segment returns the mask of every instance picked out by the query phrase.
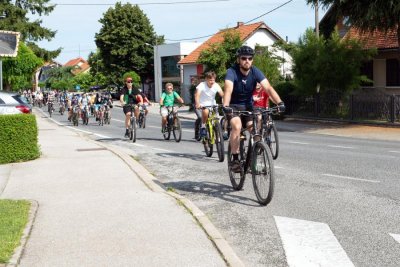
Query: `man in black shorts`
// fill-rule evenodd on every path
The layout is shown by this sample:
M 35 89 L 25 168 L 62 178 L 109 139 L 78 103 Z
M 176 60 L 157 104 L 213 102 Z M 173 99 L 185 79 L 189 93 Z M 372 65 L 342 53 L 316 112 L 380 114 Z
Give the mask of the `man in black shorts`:
M 138 105 L 143 105 L 143 99 L 138 89 L 134 89 L 132 85 L 132 78 L 128 76 L 125 80 L 125 84 L 121 92 L 120 98 L 120 102 L 123 107 L 123 111 L 125 115 L 125 125 L 126 129 L 125 133 L 125 137 L 129 137 L 129 133 L 130 121 L 132 109 L 132 105 L 136 105 L 134 110 L 134 114 L 137 120 L 139 115 L 139 110 Z
M 225 78 L 223 104 L 225 113 L 227 114 L 232 113 L 232 110 L 251 111 L 253 110 L 253 101 L 252 94 L 257 82 L 261 84 L 262 90 L 266 91 L 274 103 L 278 105 L 280 111 L 284 112 L 285 106 L 279 96 L 261 71 L 257 67 L 252 66 L 254 51 L 250 46 L 243 46 L 238 49 L 236 54 L 237 58 L 237 64 L 227 70 Z M 240 133 L 243 123 L 247 126 L 252 122 L 246 117 L 239 118 L 238 116 L 233 116 L 230 120 L 231 129 L 230 138 L 231 151 L 233 156 L 232 169 L 235 171 L 240 171 L 240 165 L 238 157 L 239 149 Z

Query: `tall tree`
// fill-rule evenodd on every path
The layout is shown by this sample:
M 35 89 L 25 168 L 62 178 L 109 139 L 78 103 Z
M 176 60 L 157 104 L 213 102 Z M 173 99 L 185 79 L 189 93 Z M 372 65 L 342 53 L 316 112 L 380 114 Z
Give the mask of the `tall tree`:
M 16 31 L 21 33 L 21 40 L 26 42 L 27 45 L 34 51 L 36 55 L 46 60 L 56 57 L 60 53 L 61 49 L 58 49 L 54 51 L 47 51 L 38 47 L 35 42 L 45 39 L 50 40 L 54 37 L 56 32 L 42 26 L 42 20 L 38 19 L 31 21 L 28 17 L 32 15 L 39 16 L 45 16 L 51 13 L 54 9 L 56 5 L 49 4 L 50 0 L 17 0 L 13 1 L 9 0 L 2 0 L 0 6 L 0 14 L 3 16 L 0 20 L 0 30 Z
M 350 0 L 306 0 L 307 4 L 314 5 L 316 1 L 322 4 L 323 7 L 331 7 L 332 17 L 336 21 L 341 18 L 346 18 L 347 24 L 354 26 L 363 31 L 372 31 L 376 30 L 383 31 L 396 30 L 398 38 L 398 43 L 400 48 L 400 6 L 399 1 L 389 0 L 360 1 Z
M 164 43 L 163 37 L 157 37 L 151 24 L 149 19 L 137 5 L 133 5 L 128 3 L 123 5 L 118 1 L 114 7 L 108 9 L 99 21 L 102 25 L 101 29 L 95 36 L 95 41 L 98 48 L 98 60 L 101 60 L 104 67 L 104 71 L 116 82 L 121 78 L 122 74 L 133 69 L 137 73 L 142 76 L 148 75 L 150 71 L 153 72 L 152 66 L 153 60 L 153 45 Z
M 3 73 L 4 79 L 3 81 L 7 90 L 15 90 L 28 88 L 32 88 L 32 78 L 35 71 L 43 64 L 43 60 L 36 56 L 30 48 L 26 46 L 23 42 L 19 42 L 18 55 L 14 58 L 9 58 L 3 59 Z

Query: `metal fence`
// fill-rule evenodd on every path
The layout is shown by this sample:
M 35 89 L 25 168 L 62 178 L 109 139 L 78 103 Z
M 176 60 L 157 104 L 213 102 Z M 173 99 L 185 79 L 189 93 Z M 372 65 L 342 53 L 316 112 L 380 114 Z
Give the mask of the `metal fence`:
M 308 117 L 330 118 L 355 121 L 372 121 L 387 122 L 391 123 L 400 122 L 400 95 L 391 95 L 380 93 L 367 94 L 365 93 L 357 93 L 345 96 L 340 91 L 334 90 L 330 90 L 324 93 L 306 97 L 289 96 L 284 100 L 287 107 L 287 114 L 292 115 Z

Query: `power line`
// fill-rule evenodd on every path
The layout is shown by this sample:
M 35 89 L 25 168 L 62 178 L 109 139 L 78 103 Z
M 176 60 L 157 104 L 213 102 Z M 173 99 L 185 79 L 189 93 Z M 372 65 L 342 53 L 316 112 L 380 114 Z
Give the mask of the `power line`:
M 142 6 L 145 5 L 167 5 L 186 4 L 194 4 L 201 3 L 220 2 L 228 2 L 232 0 L 205 0 L 201 1 L 183 1 L 165 2 L 161 2 L 141 3 L 132 3 L 130 4 Z M 92 3 L 64 3 L 56 4 L 58 6 L 113 6 L 116 4 L 114 3 Z
M 269 14 L 286 5 L 293 1 L 294 0 L 290 0 L 273 9 L 269 11 L 246 22 L 243 24 L 247 24 L 268 14 Z M 213 36 L 215 34 L 211 34 L 209 35 L 208 35 L 197 37 L 181 39 L 164 39 L 167 41 L 182 41 L 193 40 L 200 39 Z

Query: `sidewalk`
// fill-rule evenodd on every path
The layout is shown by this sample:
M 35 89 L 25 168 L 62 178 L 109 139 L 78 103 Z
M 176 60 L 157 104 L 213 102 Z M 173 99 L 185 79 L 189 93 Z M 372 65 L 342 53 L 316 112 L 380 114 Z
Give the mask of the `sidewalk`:
M 39 141 L 42 154 L 38 160 L 22 163 L 0 165 L 0 197 L 8 199 L 27 199 L 36 200 L 39 205 L 32 231 L 25 248 L 19 266 L 149 266 L 226 266 L 225 257 L 227 262 L 233 266 L 243 266 L 240 261 L 202 212 L 186 199 L 175 194 L 165 191 L 149 173 L 129 156 L 120 151 L 88 139 L 69 129 L 59 126 L 36 114 L 39 131 Z M 185 208 L 191 209 L 193 217 Z

